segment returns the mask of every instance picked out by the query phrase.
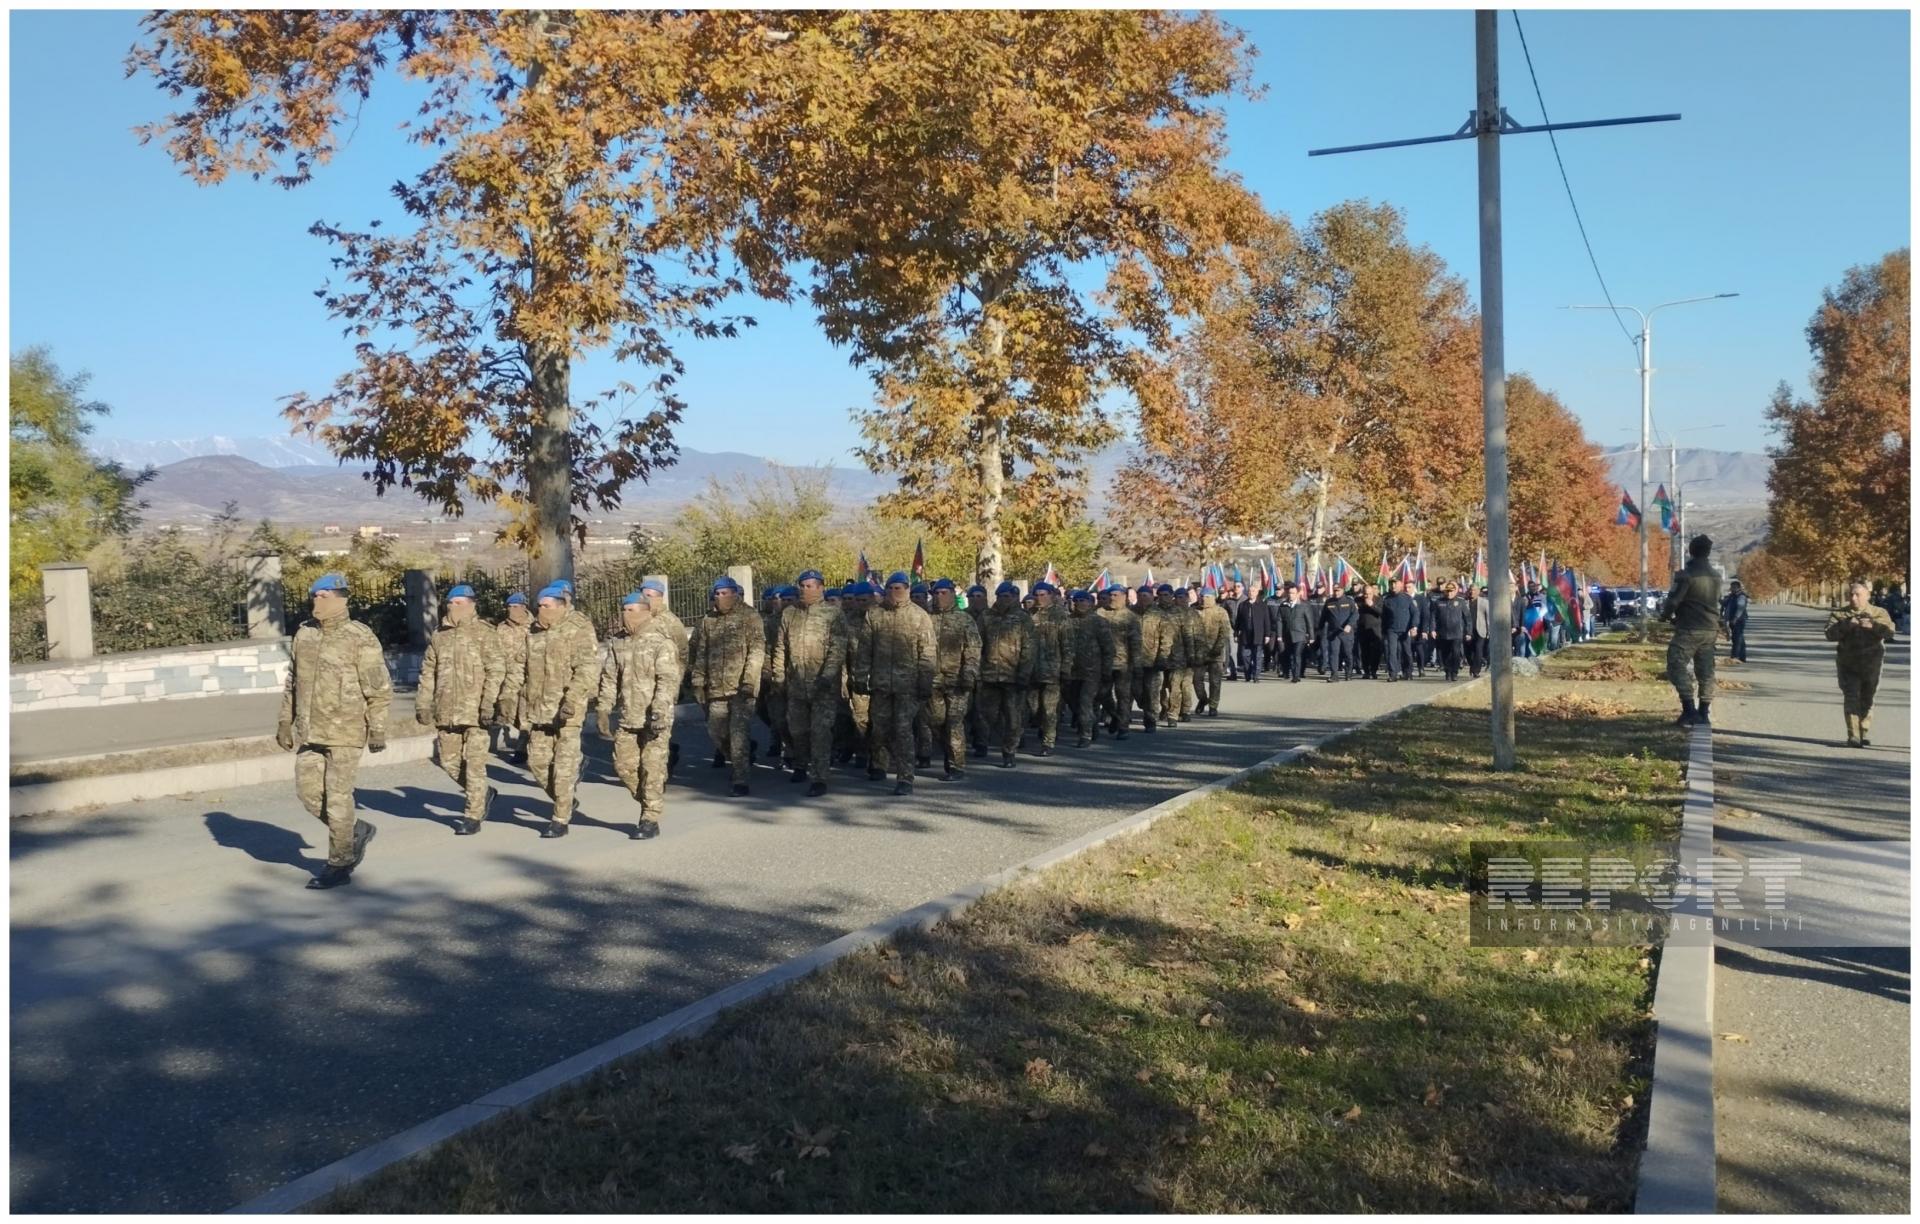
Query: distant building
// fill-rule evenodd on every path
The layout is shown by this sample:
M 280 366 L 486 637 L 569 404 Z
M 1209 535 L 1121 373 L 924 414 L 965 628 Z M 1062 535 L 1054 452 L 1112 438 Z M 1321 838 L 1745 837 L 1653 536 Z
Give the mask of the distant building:
M 323 527 L 323 534 L 330 536 L 336 536 L 341 534 L 342 527 L 338 524 L 328 524 Z
M 361 525 L 357 530 L 357 537 L 364 539 L 372 539 L 389 533 L 384 533 L 378 525 Z

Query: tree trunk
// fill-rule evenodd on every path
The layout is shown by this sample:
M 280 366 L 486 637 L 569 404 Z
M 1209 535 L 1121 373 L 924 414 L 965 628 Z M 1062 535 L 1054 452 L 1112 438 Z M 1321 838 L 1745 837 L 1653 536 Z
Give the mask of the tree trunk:
M 979 458 L 979 474 L 983 496 L 981 514 L 983 534 L 976 562 L 976 580 L 991 590 L 1004 578 L 1004 552 L 1000 518 L 1004 500 L 1004 459 L 1008 425 L 1003 417 L 994 415 L 987 424 Z M 997 364 L 1004 350 L 1005 325 L 990 318 L 982 322 L 988 333 L 989 352 Z M 990 291 L 981 295 L 984 310 L 989 307 L 997 292 Z M 984 407 L 991 409 L 995 404 L 990 400 Z
M 533 514 L 529 580 L 534 591 L 559 578 L 574 578 L 571 521 L 571 439 L 570 358 L 565 348 L 537 343 L 527 347 L 537 408 L 525 468 L 527 490 Z
M 1310 537 L 1311 559 L 1309 563 L 1309 581 L 1313 573 L 1317 573 L 1320 567 L 1325 535 L 1327 510 L 1329 500 L 1331 477 L 1330 466 L 1323 466 L 1316 475 L 1318 487 Z

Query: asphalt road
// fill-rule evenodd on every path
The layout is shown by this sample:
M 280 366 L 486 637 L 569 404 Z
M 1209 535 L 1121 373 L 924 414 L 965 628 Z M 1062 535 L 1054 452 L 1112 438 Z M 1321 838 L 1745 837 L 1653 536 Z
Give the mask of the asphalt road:
M 1909 1209 L 1910 947 L 1763 947 L 1761 939 L 1722 936 L 1715 953 L 1715 1079 L 1719 1209 L 1724 1212 L 1904 1212 Z M 1909 842 L 1911 833 L 1910 647 L 1904 639 L 1889 648 L 1875 707 L 1870 750 L 1848 749 L 1832 646 L 1822 636 L 1826 613 L 1789 606 L 1756 606 L 1750 620 L 1748 664 L 1719 670 L 1752 686 L 1713 703 L 1717 852 L 1740 856 L 1762 838 L 1794 841 Z M 1859 877 L 1795 882 L 1795 888 L 1826 889 L 1825 903 L 1881 924 L 1906 906 L 1911 880 L 1902 866 L 1889 880 Z
M 708 768 L 705 729 L 681 726 L 686 755 L 669 794 L 664 836 L 638 844 L 624 834 L 637 813 L 592 736 L 575 833 L 558 843 L 538 839 L 546 808 L 523 775 L 497 762 L 493 772 L 510 812 L 473 840 L 451 834 L 458 802 L 445 775 L 428 763 L 365 772 L 359 800 L 381 832 L 351 886 L 320 894 L 302 887 L 322 863 L 324 834 L 283 784 L 12 821 L 12 1209 L 18 1212 L 224 1209 L 845 933 L 959 887 L 1233 769 L 1440 690 L 1432 679 L 1405 684 L 1227 684 L 1222 716 L 1040 760 L 1027 755 L 1009 772 L 978 761 L 962 785 L 923 777 L 912 800 L 838 770 L 828 797 L 811 802 L 774 770 L 757 770 L 749 799 L 726 798 L 726 771 Z

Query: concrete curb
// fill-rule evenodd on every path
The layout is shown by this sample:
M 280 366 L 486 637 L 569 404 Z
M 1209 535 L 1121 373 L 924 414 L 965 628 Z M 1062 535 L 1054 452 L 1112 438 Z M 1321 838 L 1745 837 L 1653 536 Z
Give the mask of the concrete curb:
M 960 915 L 983 897 L 1024 880 L 1109 841 L 1136 834 L 1208 796 L 1404 712 L 1426 706 L 1439 697 L 1488 682 L 1485 676 L 1443 687 L 1391 712 L 1371 717 L 1309 743 L 1303 743 L 1090 832 L 968 886 L 841 937 L 804 954 L 355 1153 L 234 1208 L 229 1213 L 280 1213 L 301 1210 L 331 1193 L 433 1147 L 503 1113 L 528 1108 L 554 1092 L 581 1081 L 619 1059 L 702 1033 L 728 1010 L 774 994 L 818 970 L 910 930 L 927 930 Z
M 1714 941 L 1710 932 L 1701 942 L 1669 938 L 1662 950 L 1652 1007 L 1657 1025 L 1646 1148 L 1640 1161 L 1634 1210 L 1638 1214 L 1713 1214 L 1717 1208 L 1717 1147 L 1715 1139 L 1713 997 Z M 1695 875 L 1690 865 L 1710 860 L 1714 817 L 1713 756 L 1710 728 L 1695 728 L 1691 734 L 1680 842 L 1681 878 L 1692 900 Z M 1701 911 L 1711 919 L 1711 905 Z

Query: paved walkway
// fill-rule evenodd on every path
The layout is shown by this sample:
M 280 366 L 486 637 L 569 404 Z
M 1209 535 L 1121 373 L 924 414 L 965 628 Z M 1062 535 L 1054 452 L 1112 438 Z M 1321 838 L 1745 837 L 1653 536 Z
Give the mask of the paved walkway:
M 1909 1209 L 1910 948 L 1764 948 L 1723 936 L 1715 955 L 1715 1034 L 1736 1033 L 1747 1041 L 1717 1040 L 1715 1071 L 1719 1209 L 1724 1212 L 1904 1212 Z M 1713 705 L 1717 852 L 1735 855 L 1757 838 L 1809 841 L 1910 841 L 1911 828 L 1910 648 L 1904 639 L 1890 648 L 1878 694 L 1869 750 L 1848 749 L 1831 645 L 1821 636 L 1826 614 L 1802 607 L 1755 606 L 1748 635 L 1750 664 L 1720 667 L 1719 675 L 1752 685 L 1751 690 L 1726 693 Z M 1827 889 L 1830 904 L 1861 905 L 1875 881 L 1862 877 Z M 1905 873 L 1890 883 L 1900 899 L 1911 895 Z
M 86 708 L 55 709 L 13 715 L 10 720 L 10 752 L 12 763 L 19 764 L 93 753 L 124 752 L 202 744 L 211 741 L 273 735 L 282 695 L 276 691 Z M 390 718 L 396 733 L 407 729 L 413 718 L 412 692 L 395 693 Z
M 322 894 L 301 887 L 321 863 L 322 832 L 284 786 L 260 787 L 12 822 L 12 1208 L 17 1211 L 218 1211 L 865 924 L 946 893 L 1180 791 L 1441 688 L 1433 679 L 1408 684 L 1228 684 L 1222 717 L 1000 769 L 978 767 L 961 786 L 925 777 L 913 801 L 839 770 L 828 798 L 810 802 L 772 770 L 757 771 L 750 799 L 725 798 L 726 772 L 707 767 L 704 729 L 682 726 L 686 751 L 661 839 L 637 844 L 624 836 L 636 808 L 613 779 L 600 741 L 592 736 L 575 834 L 557 843 L 537 837 L 546 810 L 520 772 L 495 764 L 508 813 L 477 839 L 454 839 L 449 823 L 458 806 L 445 775 L 425 762 L 368 772 L 359 798 L 381 833 L 351 887 Z

